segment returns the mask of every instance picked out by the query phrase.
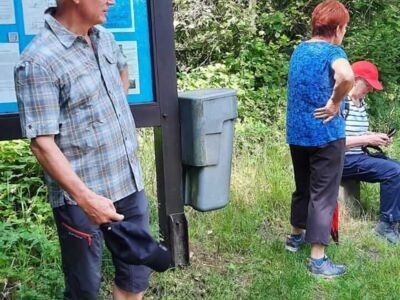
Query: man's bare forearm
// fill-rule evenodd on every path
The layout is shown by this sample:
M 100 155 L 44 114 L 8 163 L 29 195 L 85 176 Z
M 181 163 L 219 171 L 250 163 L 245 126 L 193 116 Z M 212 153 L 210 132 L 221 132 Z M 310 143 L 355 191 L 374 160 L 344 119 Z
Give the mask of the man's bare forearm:
M 346 148 L 350 148 L 360 146 L 366 145 L 381 146 L 386 146 L 390 144 L 392 139 L 388 137 L 387 134 L 381 133 L 375 133 L 373 134 L 366 134 L 359 136 L 352 136 L 346 137 Z
M 70 194 L 77 203 L 83 210 L 89 218 L 93 224 L 99 224 L 108 223 L 114 221 L 121 221 L 125 216 L 118 214 L 111 200 L 97 194 L 88 188 L 73 170 L 69 162 L 54 141 L 54 136 L 41 136 L 34 139 L 32 139 L 31 146 L 32 151 L 37 158 L 39 162 L 48 174 L 69 194 Z
M 120 75 L 123 85 L 125 93 L 127 96 L 129 89 L 129 76 L 128 67 L 126 67 L 126 68 L 120 71 Z
M 83 203 L 79 203 L 85 200 L 85 195 L 90 195 L 91 192 L 72 169 L 69 162 L 54 141 L 54 136 L 41 136 L 31 140 L 31 147 L 32 151 L 45 171 L 55 180 L 56 180 L 63 189 L 74 198 L 74 199 L 79 205 Z
M 362 136 L 346 136 L 346 148 L 349 149 L 355 147 L 363 146 L 364 145 L 368 144 L 368 140 L 366 136 L 364 135 L 360 135 Z

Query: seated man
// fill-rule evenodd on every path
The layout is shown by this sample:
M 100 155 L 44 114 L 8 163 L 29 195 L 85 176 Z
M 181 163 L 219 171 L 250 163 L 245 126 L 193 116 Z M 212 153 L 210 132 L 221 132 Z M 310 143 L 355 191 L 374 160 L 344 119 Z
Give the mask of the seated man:
M 391 139 L 386 133 L 374 133 L 368 131 L 368 116 L 364 104 L 364 99 L 367 94 L 375 89 L 382 90 L 383 88 L 381 84 L 378 80 L 378 68 L 373 64 L 366 61 L 360 61 L 353 64 L 352 67 L 356 79 L 355 83 L 346 100 L 348 108 L 346 120 L 346 151 L 343 175 L 343 179 L 354 179 L 367 182 L 380 182 L 380 221 L 375 228 L 375 233 L 391 243 L 396 243 L 400 242 L 400 236 L 396 225 L 400 220 L 400 162 L 386 158 L 376 158 L 364 153 L 362 149 L 362 145 L 385 146 L 391 143 Z

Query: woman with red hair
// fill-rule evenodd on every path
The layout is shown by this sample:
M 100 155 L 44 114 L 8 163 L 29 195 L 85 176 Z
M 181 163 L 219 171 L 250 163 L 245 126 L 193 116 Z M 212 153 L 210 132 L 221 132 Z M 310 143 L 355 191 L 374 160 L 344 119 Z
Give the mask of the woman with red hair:
M 329 0 L 321 3 L 315 8 L 312 14 L 312 38 L 298 45 L 291 56 L 288 83 L 287 127 L 287 142 L 290 146 L 296 189 L 292 196 L 291 217 L 292 232 L 288 237 L 286 243 L 286 249 L 295 253 L 304 242 L 311 243 L 311 253 L 308 267 L 311 273 L 319 276 L 331 278 L 345 273 L 345 267 L 333 263 L 325 254 L 325 248 L 329 243 L 331 223 L 336 204 L 343 166 L 345 146 L 345 128 L 344 119 L 340 112 L 343 98 L 353 86 L 354 76 L 346 54 L 340 46 L 344 37 L 349 19 L 349 13 L 341 2 Z

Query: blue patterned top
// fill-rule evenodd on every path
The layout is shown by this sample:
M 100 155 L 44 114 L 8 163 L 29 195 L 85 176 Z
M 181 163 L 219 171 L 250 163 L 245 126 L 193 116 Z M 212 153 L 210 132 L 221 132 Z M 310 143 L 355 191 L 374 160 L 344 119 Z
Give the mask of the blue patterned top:
M 313 115 L 315 109 L 325 106 L 332 93 L 334 85 L 334 72 L 332 68 L 332 64 L 336 59 L 343 58 L 347 59 L 347 56 L 343 49 L 327 42 L 303 42 L 293 52 L 290 62 L 288 85 L 287 124 L 287 144 L 303 146 L 320 146 L 345 137 L 345 125 L 343 116 L 337 116 L 325 125 L 322 120 L 315 119 Z

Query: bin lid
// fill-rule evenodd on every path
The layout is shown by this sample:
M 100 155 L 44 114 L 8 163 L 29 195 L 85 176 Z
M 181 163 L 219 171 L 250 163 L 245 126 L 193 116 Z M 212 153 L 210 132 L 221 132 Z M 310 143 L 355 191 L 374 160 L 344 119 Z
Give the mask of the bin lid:
M 208 89 L 199 89 L 191 91 L 183 92 L 179 92 L 178 95 L 180 99 L 184 99 L 201 100 L 205 101 L 220 98 L 224 98 L 229 97 L 236 96 L 236 92 L 234 89 L 222 88 L 210 88 Z

